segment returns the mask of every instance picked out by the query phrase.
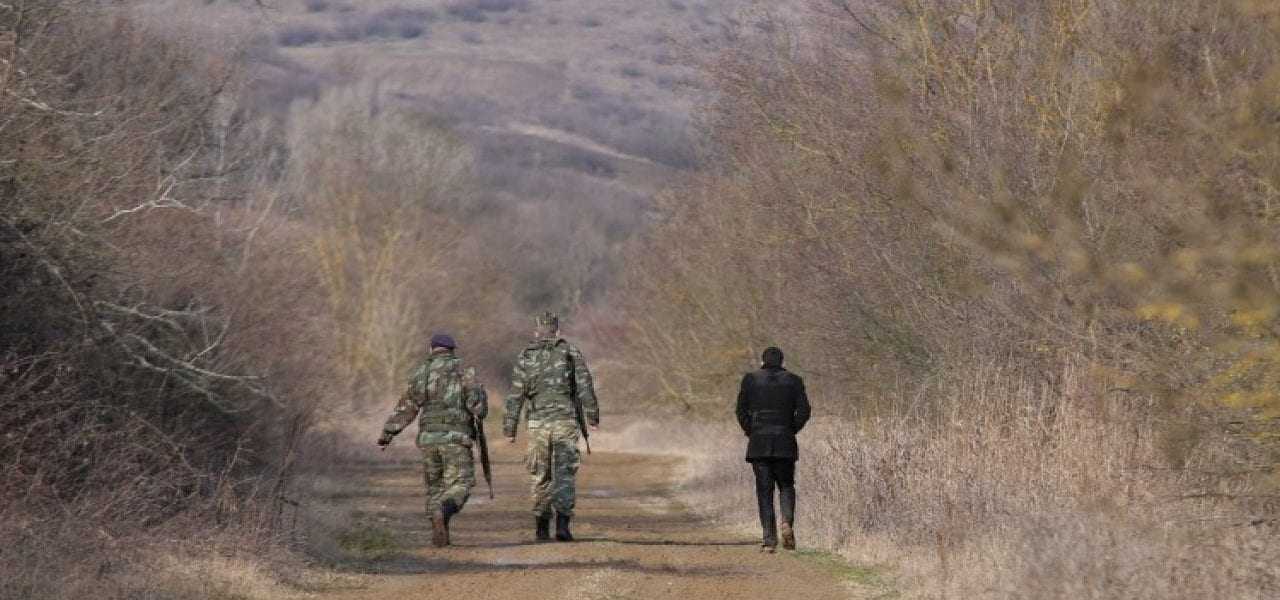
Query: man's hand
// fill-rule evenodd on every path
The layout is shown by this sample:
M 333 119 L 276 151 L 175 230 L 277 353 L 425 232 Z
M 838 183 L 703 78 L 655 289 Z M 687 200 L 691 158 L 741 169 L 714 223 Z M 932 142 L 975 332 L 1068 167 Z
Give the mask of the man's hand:
M 384 431 L 378 439 L 376 443 L 381 449 L 385 450 L 388 445 L 392 442 L 394 436 L 389 433 Z
M 600 426 L 597 424 L 589 425 L 590 431 L 594 432 L 598 432 L 600 430 Z
M 513 445 L 516 441 L 516 437 L 514 436 L 507 436 L 506 438 L 508 443 Z

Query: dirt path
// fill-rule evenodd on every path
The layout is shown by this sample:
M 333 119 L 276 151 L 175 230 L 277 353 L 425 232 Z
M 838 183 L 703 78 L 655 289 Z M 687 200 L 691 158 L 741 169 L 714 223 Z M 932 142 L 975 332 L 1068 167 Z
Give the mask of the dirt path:
M 754 539 L 717 529 L 700 519 L 672 497 L 672 486 L 680 465 L 678 459 L 646 455 L 598 452 L 585 457 L 579 485 L 579 509 L 573 525 L 577 543 L 533 543 L 533 519 L 528 509 L 526 477 L 517 448 L 496 439 L 494 460 L 496 501 L 489 501 L 482 480 L 466 509 L 453 523 L 453 547 L 438 549 L 429 545 L 429 526 L 423 515 L 421 474 L 413 461 L 417 451 L 400 445 L 387 453 L 387 462 L 358 468 L 350 476 L 368 483 L 348 500 L 357 525 L 391 530 L 398 550 L 391 556 L 359 565 L 358 570 L 368 574 L 366 587 L 323 596 L 336 599 L 386 600 L 429 597 L 539 600 L 706 599 L 776 599 L 797 600 L 863 597 L 819 562 L 790 553 L 760 554 Z

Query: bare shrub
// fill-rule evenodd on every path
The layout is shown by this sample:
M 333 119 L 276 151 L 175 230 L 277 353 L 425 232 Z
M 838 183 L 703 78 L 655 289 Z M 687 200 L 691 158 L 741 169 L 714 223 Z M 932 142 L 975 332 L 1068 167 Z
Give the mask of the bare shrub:
M 326 357 L 312 324 L 296 316 L 314 310 L 316 281 L 293 267 L 289 254 L 298 240 L 274 210 L 276 196 L 259 188 L 261 151 L 254 127 L 236 119 L 235 97 L 245 80 L 224 56 L 210 54 L 108 10 L 88 10 L 80 3 L 30 1 L 0 8 L 0 38 L 17 40 L 5 63 L 18 66 L 0 81 L 0 177 L 6 192 L 0 195 L 0 335 L 6 348 L 0 355 L 0 461 L 7 471 L 0 495 L 4 595 L 135 597 L 160 589 L 120 580 L 130 558 L 120 548 L 156 548 L 166 539 L 203 539 L 216 530 L 244 548 L 271 544 L 288 528 L 281 520 L 314 407 L 329 400 Z
M 691 91 L 698 91 L 704 88 L 703 82 L 694 77 L 683 75 L 661 74 L 654 78 L 654 83 L 660 88 L 665 90 L 674 92 Z
M 687 301 L 724 303 L 721 286 L 762 289 L 749 306 L 723 306 L 726 313 L 762 316 L 749 335 L 761 344 L 786 322 L 815 323 L 800 339 L 824 339 L 804 355 L 845 360 L 812 366 L 816 371 L 849 377 L 841 385 L 876 388 L 882 382 L 909 381 L 979 351 L 974 345 L 1005 350 L 1015 362 L 1037 369 L 1051 365 L 1061 348 L 1106 355 L 1118 374 L 1188 391 L 1194 369 L 1151 360 L 1187 343 L 1189 326 L 1213 338 L 1232 327 L 1222 321 L 1230 299 L 1201 298 L 1161 310 L 1149 294 L 1194 287 L 1172 277 L 1160 221 L 1170 230 L 1201 226 L 1206 197 L 1193 197 L 1173 210 L 1160 204 L 1093 200 L 1118 194 L 1141 195 L 1133 178 L 1119 175 L 1120 164 L 1147 164 L 1156 179 L 1171 166 L 1168 152 L 1149 151 L 1150 162 L 1132 159 L 1130 143 L 1181 148 L 1173 137 L 1114 132 L 1108 119 L 1129 114 L 1081 95 L 1072 99 L 1070 118 L 1045 121 L 1042 106 L 1017 95 L 983 95 L 982 111 L 960 110 L 974 88 L 942 76 L 977 72 L 978 66 L 924 67 L 901 77 L 867 60 L 864 48 L 820 45 L 760 61 L 755 46 L 725 61 L 718 72 L 726 100 L 715 117 L 718 143 L 746 173 L 763 174 L 738 183 L 729 178 L 706 178 L 667 203 L 670 238 L 660 231 L 657 244 L 700 247 L 678 279 L 699 292 Z M 1064 84 L 1103 95 L 1107 85 L 1123 86 L 1142 56 L 1119 31 L 1127 18 L 1118 14 L 1092 34 L 1117 47 L 1113 64 L 1092 53 L 1072 60 L 1073 69 L 1045 71 L 1039 83 L 1049 90 Z M 1021 50 L 1042 47 L 1032 38 L 1009 37 L 1011 62 L 1003 84 L 1034 92 L 1036 83 L 1022 75 L 1042 57 Z M 699 243 L 710 227 L 726 236 L 778 240 L 774 252 Z M 1187 258 L 1211 256 L 1227 290 L 1243 271 L 1227 269 L 1219 247 L 1194 250 Z M 1227 216 L 1240 241 L 1266 239 L 1267 232 Z M 1267 67 L 1250 64 L 1231 80 L 1248 90 Z M 1060 149 L 1043 140 L 1045 122 L 1071 132 Z M 1108 334 L 1104 345 L 1091 347 L 1076 336 L 1091 324 Z M 944 56 L 959 61 L 970 30 L 962 27 Z M 1163 23 L 1210 16 L 1190 8 L 1161 17 Z M 798 304 L 775 294 L 800 286 L 807 290 L 807 300 Z M 725 275 L 717 285 L 697 281 L 708 264 Z M 912 146 L 901 140 L 933 137 L 951 145 Z M 1162 85 L 1193 85 L 1176 70 Z M 763 266 L 773 260 L 789 264 L 796 256 L 804 260 L 785 270 Z M 1216 99 L 1206 97 L 1197 107 L 1218 115 Z M 1193 307 L 1219 307 L 1215 319 Z M 1218 52 L 1240 52 L 1233 43 L 1224 41 Z M 1188 153 L 1187 164 L 1205 165 L 1204 158 Z M 822 352 L 820 348 L 848 348 L 850 352 Z M 1145 24 L 1144 35 L 1163 35 Z
M 447 13 L 466 22 L 477 23 L 482 23 L 488 20 L 487 14 L 476 6 L 469 4 L 457 4 L 451 5 L 447 8 Z
M 245 120 L 254 120 L 265 117 L 278 121 L 287 115 L 288 108 L 296 99 L 314 99 L 323 88 L 333 82 L 334 77 L 287 57 L 272 40 L 259 39 L 242 50 L 245 59 L 254 65 L 252 74 L 239 93 L 236 109 Z
M 13 194 L 6 195 L 5 246 L 14 279 L 5 318 L 17 320 L 2 329 L 23 333 L 6 358 L 6 430 L 44 434 L 6 439 L 5 455 L 15 458 L 15 489 L 22 489 L 18 472 L 45 480 L 33 500 L 55 493 L 69 501 L 83 494 L 116 495 L 96 513 L 107 518 L 156 519 L 220 492 L 225 474 L 260 463 L 234 457 L 234 445 L 254 435 L 245 417 L 271 418 L 272 394 L 230 352 L 231 323 L 214 301 L 216 289 L 180 289 L 183 279 L 155 278 L 137 267 L 178 246 L 204 259 L 215 234 L 199 216 L 204 203 L 188 184 L 192 172 L 212 164 L 203 135 L 212 120 L 221 73 L 179 45 L 120 21 L 108 28 L 72 20 L 58 38 L 23 50 L 45 62 L 32 62 L 24 80 L 8 80 L 18 100 L 7 113 L 13 124 L 25 119 L 44 123 L 39 139 L 4 138 L 6 156 L 19 156 L 21 146 L 34 142 L 45 151 L 11 163 L 45 176 L 16 179 Z M 167 247 L 149 234 L 165 227 L 189 233 Z M 34 4 L 31 14 L 53 17 L 61 15 L 60 4 Z M 146 399 L 158 392 L 170 397 L 167 407 L 148 407 Z M 71 214 L 77 235 L 70 238 L 57 221 Z M 61 300 L 32 303 L 39 287 Z M 49 373 L 69 369 L 79 375 L 49 382 Z M 116 103 L 87 112 L 96 98 L 114 98 Z M 98 142 L 55 150 L 84 135 Z M 86 456 L 112 457 L 94 468 L 82 461 Z M 173 446 L 169 436 L 191 437 L 185 446 Z M 153 129 L 148 122 L 162 116 L 169 127 Z M 151 47 L 144 60 L 135 58 L 137 47 Z M 229 267 L 213 260 L 210 276 Z M 112 159 L 102 167 L 74 167 L 99 163 L 105 155 Z M 27 307 L 42 305 L 39 314 L 23 314 Z M 72 170 L 56 175 L 46 169 L 53 167 Z M 57 272 L 53 282 L 42 283 L 46 275 Z M 68 157 L 45 162 L 66 151 Z M 69 88 L 55 82 L 77 81 Z
M 355 41 L 367 38 L 388 38 L 397 37 L 405 39 L 415 39 L 427 34 L 427 25 L 436 18 L 435 12 L 429 9 L 412 9 L 392 7 L 367 15 L 351 15 L 337 26 L 333 36 L 346 41 Z
M 399 28 L 398 33 L 400 37 L 407 39 L 415 39 L 423 36 L 427 32 L 424 26 L 412 24 L 402 24 Z
M 476 6 L 485 11 L 494 12 L 505 12 L 513 10 L 522 11 L 528 10 L 530 6 L 529 0 L 473 0 Z
M 572 97 L 577 100 L 584 101 L 588 101 L 602 96 L 605 92 L 598 87 L 579 83 L 572 86 L 570 92 Z
M 873 549 L 939 594 L 978 597 L 1060 597 L 1200 597 L 1214 588 L 1259 598 L 1275 587 L 1272 531 L 1278 490 L 1265 474 L 1276 464 L 1273 332 L 1280 291 L 1272 277 L 1277 230 L 1271 211 L 1277 151 L 1274 107 L 1257 99 L 1275 96 L 1280 15 L 1256 2 L 1103 2 L 1077 4 L 1001 2 L 961 9 L 953 3 L 836 3 L 812 9 L 802 29 L 779 28 L 773 40 L 747 40 L 711 68 L 721 99 L 708 116 L 709 134 L 724 161 L 658 200 L 659 226 L 628 254 L 626 284 L 616 291 L 633 324 L 626 338 L 636 394 L 684 414 L 716 414 L 764 345 L 782 345 L 837 429 L 814 432 L 823 468 L 805 471 L 818 485 L 828 543 Z M 1236 571 L 1188 565 L 1205 539 L 1207 564 L 1224 564 L 1238 550 L 1249 567 Z M 1169 563 L 1190 579 L 1173 589 Z M 969 381 L 993 364 L 997 372 Z
M 663 66 L 671 66 L 677 64 L 678 60 L 674 54 L 665 50 L 657 53 L 652 59 L 654 63 Z
M 465 213 L 472 156 L 460 140 L 425 115 L 390 107 L 374 110 L 383 100 L 373 90 L 341 89 L 321 97 L 315 104 L 296 106 L 290 124 L 287 193 L 313 218 L 318 230 L 309 254 L 327 289 L 328 312 L 332 315 L 340 377 L 361 393 L 354 400 L 354 408 L 366 409 L 370 399 L 395 397 L 410 360 L 415 360 L 432 332 L 427 327 L 449 329 L 477 354 L 508 339 L 509 328 L 489 326 L 464 315 L 510 315 L 508 282 L 474 239 L 468 239 L 457 217 Z
M 326 40 L 328 36 L 327 32 L 317 27 L 308 25 L 292 25 L 283 29 L 277 33 L 277 41 L 279 45 L 286 47 L 295 47 L 309 45 L 319 43 Z
M 488 20 L 488 13 L 505 13 L 509 11 L 518 11 L 523 12 L 529 9 L 529 0 L 457 0 L 446 5 L 447 13 L 464 21 L 471 22 L 484 22 Z

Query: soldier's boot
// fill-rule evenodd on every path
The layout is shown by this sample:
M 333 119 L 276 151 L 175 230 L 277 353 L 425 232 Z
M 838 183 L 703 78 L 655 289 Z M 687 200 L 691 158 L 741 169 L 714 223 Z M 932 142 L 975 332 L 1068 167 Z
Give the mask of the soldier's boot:
M 443 522 L 444 536 L 446 546 L 451 544 L 450 532 L 451 520 L 461 510 L 453 499 L 442 501 L 441 511 Z
M 536 530 L 535 539 L 539 542 L 547 542 L 551 541 L 550 526 L 550 514 L 536 516 Z
M 448 533 L 443 512 L 439 510 L 433 512 L 431 516 L 432 530 L 432 544 L 437 547 L 443 547 L 449 545 Z
M 556 540 L 563 542 L 570 542 L 574 540 L 569 528 L 571 518 L 570 516 L 557 513 L 556 516 L 556 532 L 555 536 Z

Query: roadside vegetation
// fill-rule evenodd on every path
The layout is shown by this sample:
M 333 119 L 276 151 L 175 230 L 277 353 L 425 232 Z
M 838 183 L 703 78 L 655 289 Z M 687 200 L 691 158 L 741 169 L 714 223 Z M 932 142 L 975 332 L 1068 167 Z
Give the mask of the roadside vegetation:
M 144 576 L 163 556 L 152 551 L 161 540 L 185 540 L 168 544 L 171 555 L 207 555 L 212 547 L 271 555 L 275 534 L 290 512 L 286 495 L 314 409 L 333 380 L 305 349 L 321 343 L 322 331 L 312 319 L 298 317 L 317 309 L 314 279 L 291 265 L 296 237 L 270 212 L 273 198 L 254 185 L 252 136 L 241 139 L 225 99 L 243 79 L 226 57 L 204 52 L 124 20 L 77 15 L 83 5 L 56 0 L 33 0 L 0 6 L 0 331 L 0 523 L 3 598 L 120 597 L 185 578 L 175 574 Z
M 708 170 L 661 197 L 659 222 L 627 256 L 628 276 L 614 292 L 631 320 L 621 388 L 632 398 L 652 398 L 652 410 L 727 418 L 737 379 L 766 345 L 781 344 L 825 415 L 802 438 L 802 535 L 866 564 L 895 566 L 901 580 L 924 597 L 1091 598 L 1263 598 L 1280 586 L 1276 554 L 1279 391 L 1275 371 L 1280 294 L 1276 205 L 1280 180 L 1280 10 L 1272 2 L 1197 0 L 1179 3 L 1083 0 L 1054 2 L 827 2 L 764 41 L 744 43 L 710 68 L 721 97 L 708 116 L 715 160 Z M 721 458 L 690 489 L 741 490 L 742 496 L 705 499 L 750 523 L 747 474 L 736 447 L 710 451 Z
M 499 269 L 480 239 L 465 236 L 471 155 L 456 137 L 422 112 L 389 108 L 373 113 L 377 99 L 356 86 L 310 97 L 294 94 L 285 112 L 267 102 L 243 54 L 263 52 L 255 47 L 215 50 L 180 32 L 72 0 L 31 0 L 0 6 L 0 393 L 0 598 L 279 597 L 329 577 L 305 567 L 294 551 L 332 544 L 343 523 L 319 522 L 299 475 L 320 472 L 342 444 L 334 430 L 393 400 L 408 361 L 423 349 L 431 327 L 449 328 L 487 356 L 513 344 L 511 276 Z
M 358 533 L 331 502 L 334 464 L 370 458 L 348 448 L 379 421 L 432 330 L 450 330 L 497 392 L 536 308 L 586 312 L 617 270 L 618 248 L 641 224 L 648 191 L 676 169 L 693 168 L 684 108 L 641 105 L 631 93 L 568 78 L 552 57 L 514 63 L 488 57 L 493 40 L 472 51 L 506 74 L 495 89 L 465 87 L 476 65 L 466 59 L 429 62 L 438 77 L 428 77 L 380 53 L 387 45 L 432 43 L 434 29 L 500 32 L 515 19 L 542 19 L 535 2 L 459 2 L 419 7 L 314 1 L 267 8 L 246 3 L 141 2 L 109 6 L 77 0 L 23 0 L 0 5 L 0 466 L 0 597 L 166 598 L 279 597 L 339 580 L 322 565 L 380 551 L 377 537 Z M 333 57 L 315 53 L 339 44 L 368 53 Z M 562 96 L 590 115 L 577 117 L 554 101 Z
M 598 367 L 605 410 L 700 430 L 642 424 L 630 435 L 698 458 L 684 491 L 699 506 L 751 528 L 753 504 L 734 429 L 702 424 L 728 420 L 738 379 L 768 344 L 782 345 L 821 413 L 802 437 L 800 556 L 866 588 L 920 598 L 1265 598 L 1279 589 L 1280 419 L 1280 10 L 1271 0 L 833 1 L 729 9 L 730 2 L 464 0 L 418 3 L 284 2 L 263 27 L 256 3 L 151 1 L 119 6 L 73 0 L 8 0 L 0 12 L 0 598 L 278 598 L 350 582 L 322 568 L 329 562 L 396 554 L 386 530 L 355 527 L 338 500 L 354 492 L 333 465 L 374 459 L 359 437 L 374 430 L 432 329 L 450 330 L 497 397 L 534 311 L 560 309 Z

